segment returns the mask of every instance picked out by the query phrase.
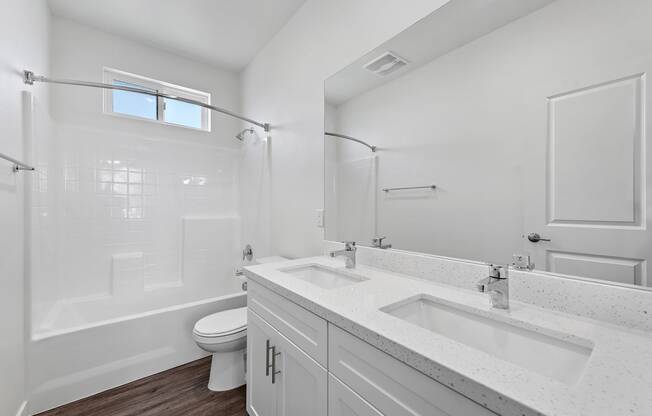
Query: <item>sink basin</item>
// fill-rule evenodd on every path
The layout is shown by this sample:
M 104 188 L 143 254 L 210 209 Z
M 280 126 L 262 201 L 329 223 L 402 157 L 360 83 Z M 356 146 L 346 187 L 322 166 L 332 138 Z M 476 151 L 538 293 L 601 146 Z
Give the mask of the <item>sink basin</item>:
M 592 351 L 591 342 L 579 339 L 575 342 L 562 339 L 563 333 L 556 336 L 545 334 L 510 323 L 494 319 L 472 312 L 472 308 L 454 306 L 430 296 L 424 295 L 394 304 L 380 309 L 384 312 L 473 348 L 483 351 L 495 357 L 570 385 L 575 384 L 579 379 Z
M 323 267 L 316 265 L 308 265 L 282 270 L 281 271 L 288 273 L 297 278 L 308 282 L 324 289 L 333 289 L 348 286 L 366 280 L 364 278 L 342 273 Z

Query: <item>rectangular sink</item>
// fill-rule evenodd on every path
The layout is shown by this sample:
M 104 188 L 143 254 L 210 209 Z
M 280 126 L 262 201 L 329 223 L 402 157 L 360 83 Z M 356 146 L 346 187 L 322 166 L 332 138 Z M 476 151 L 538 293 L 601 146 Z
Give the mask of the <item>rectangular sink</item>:
M 562 333 L 557 337 L 484 316 L 459 307 L 453 306 L 426 295 L 417 297 L 382 308 L 381 311 L 471 347 L 485 352 L 495 357 L 570 385 L 574 384 L 579 380 L 592 351 L 591 343 L 587 341 L 582 342 L 578 339 L 577 343 L 562 339 Z
M 368 279 L 360 277 L 342 273 L 323 267 L 316 265 L 306 265 L 308 266 L 303 266 L 281 270 L 286 273 L 290 274 L 298 279 L 303 280 L 320 287 L 324 289 L 333 289 L 348 286 Z

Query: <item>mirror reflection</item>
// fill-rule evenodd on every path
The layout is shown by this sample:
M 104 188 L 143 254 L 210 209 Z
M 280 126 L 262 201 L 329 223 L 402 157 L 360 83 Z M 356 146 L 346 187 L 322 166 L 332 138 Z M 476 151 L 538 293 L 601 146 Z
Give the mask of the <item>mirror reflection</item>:
M 596 2 L 585 0 L 456 0 L 448 4 L 330 77 L 325 84 L 325 179 L 326 239 L 343 241 L 493 263 L 509 263 L 518 254 L 520 267 L 528 266 L 553 273 L 598 279 L 613 283 L 652 287 L 645 265 L 652 254 L 652 236 L 648 230 L 646 194 L 649 187 L 645 130 L 650 98 L 645 86 L 645 74 L 652 69 L 649 19 L 652 3 L 645 0 L 621 2 Z

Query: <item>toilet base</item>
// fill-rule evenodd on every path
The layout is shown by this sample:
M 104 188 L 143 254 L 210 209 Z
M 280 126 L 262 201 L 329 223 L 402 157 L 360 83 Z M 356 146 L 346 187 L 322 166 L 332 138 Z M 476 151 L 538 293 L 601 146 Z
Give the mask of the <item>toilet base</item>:
M 218 392 L 230 390 L 246 384 L 245 377 L 245 349 L 229 352 L 217 352 L 212 354 L 210 376 L 208 386 L 209 390 Z

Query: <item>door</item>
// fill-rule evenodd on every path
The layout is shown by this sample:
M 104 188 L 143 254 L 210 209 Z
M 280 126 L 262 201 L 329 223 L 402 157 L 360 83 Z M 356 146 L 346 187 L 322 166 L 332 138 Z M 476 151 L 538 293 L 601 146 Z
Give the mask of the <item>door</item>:
M 276 377 L 278 400 L 278 416 L 327 416 L 327 376 L 327 371 L 280 333 L 276 340 L 277 351 L 281 353 L 277 358 L 277 373 Z
M 248 308 L 247 333 L 247 410 L 250 416 L 276 416 L 277 398 L 276 388 L 271 382 L 270 369 L 271 359 L 268 343 L 273 344 L 276 335 L 274 330 L 252 311 Z
M 614 28 L 614 15 L 604 15 L 592 22 L 598 32 L 619 34 L 604 39 L 596 49 L 573 46 L 573 42 L 549 48 L 547 60 L 552 66 L 538 69 L 529 77 L 538 84 L 522 103 L 531 110 L 529 116 L 523 119 L 531 129 L 526 144 L 524 171 L 528 172 L 525 190 L 523 249 L 533 257 L 537 269 L 559 273 L 652 287 L 646 266 L 652 257 L 652 237 L 647 211 L 646 196 L 652 184 L 650 169 L 646 167 L 652 147 L 645 137 L 645 128 L 652 106 L 650 94 L 645 85 L 645 74 L 652 70 L 652 49 L 638 40 L 652 36 L 652 25 L 633 18 L 631 26 Z M 652 5 L 648 2 L 636 1 L 618 4 L 620 12 L 633 16 L 650 15 Z M 531 233 L 538 233 L 540 238 L 527 239 Z

